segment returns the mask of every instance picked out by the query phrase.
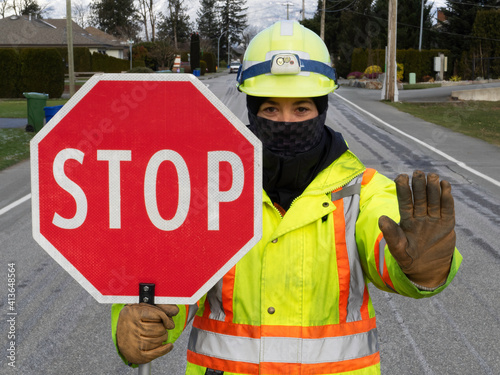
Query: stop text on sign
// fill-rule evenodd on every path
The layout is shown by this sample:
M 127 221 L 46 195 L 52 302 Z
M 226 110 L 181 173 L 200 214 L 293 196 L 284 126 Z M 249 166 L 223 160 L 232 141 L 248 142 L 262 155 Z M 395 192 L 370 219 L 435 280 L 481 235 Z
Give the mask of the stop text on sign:
M 180 227 L 188 216 L 191 199 L 191 182 L 189 169 L 183 157 L 177 151 L 167 149 L 157 151 L 149 160 L 144 175 L 144 198 L 147 215 L 155 227 L 164 231 L 173 231 Z M 219 230 L 219 214 L 221 202 L 231 202 L 239 198 L 243 190 L 244 182 L 244 169 L 242 160 L 236 153 L 229 151 L 208 151 L 207 156 L 207 204 L 208 230 L 213 231 Z M 74 160 L 83 165 L 85 155 L 82 151 L 75 148 L 66 148 L 57 153 L 53 163 L 53 176 L 58 185 L 72 196 L 76 204 L 76 211 L 73 217 L 67 218 L 55 213 L 52 222 L 55 226 L 64 229 L 75 229 L 81 226 L 87 218 L 88 206 L 87 197 L 83 189 L 66 175 L 64 171 L 64 165 L 69 160 Z M 97 161 L 108 162 L 109 187 L 109 229 L 121 229 L 121 162 L 133 162 L 132 150 L 97 150 Z M 176 170 L 178 182 L 178 199 L 174 217 L 167 219 L 162 217 L 158 208 L 156 186 L 159 167 L 164 162 L 171 162 Z M 220 177 L 220 165 L 223 161 L 228 163 L 232 170 L 232 178 L 231 187 L 227 190 L 221 190 Z

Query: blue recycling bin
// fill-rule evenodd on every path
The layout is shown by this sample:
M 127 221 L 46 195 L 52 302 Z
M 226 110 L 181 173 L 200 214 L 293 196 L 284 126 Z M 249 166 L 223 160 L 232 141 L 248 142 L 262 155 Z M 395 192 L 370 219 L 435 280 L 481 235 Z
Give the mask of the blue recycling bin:
M 194 69 L 193 72 L 194 75 L 198 77 L 200 76 L 200 74 L 201 70 L 199 69 Z
M 44 107 L 45 117 L 46 123 L 48 123 L 53 116 L 64 106 L 62 105 L 57 105 L 59 106 Z

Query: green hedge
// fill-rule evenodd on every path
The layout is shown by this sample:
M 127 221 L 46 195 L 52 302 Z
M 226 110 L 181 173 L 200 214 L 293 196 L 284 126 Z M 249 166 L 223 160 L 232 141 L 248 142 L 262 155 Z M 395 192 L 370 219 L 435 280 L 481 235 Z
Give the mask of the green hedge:
M 433 68 L 434 63 L 433 60 L 439 53 L 443 53 L 447 56 L 450 56 L 450 50 L 440 50 L 436 49 L 419 51 L 412 49 L 406 50 L 397 50 L 396 55 L 397 62 L 404 65 L 404 76 L 403 80 L 409 82 L 409 73 L 415 73 L 418 82 L 422 81 L 423 77 L 428 75 L 434 77 L 436 73 Z M 385 50 L 381 49 L 374 50 L 357 48 L 353 52 L 351 62 L 351 71 L 364 71 L 369 65 L 380 65 L 384 71 L 385 61 Z M 448 73 L 450 73 L 450 69 L 453 65 L 453 61 L 448 60 Z
M 130 70 L 130 65 L 129 61 L 112 57 L 104 54 L 94 52 L 92 55 L 92 71 L 96 72 L 113 73 L 118 73 L 124 71 Z
M 39 92 L 49 94 L 49 98 L 60 98 L 64 90 L 64 71 L 65 67 L 60 54 L 55 48 L 33 48 L 31 49 L 24 49 L 20 51 L 21 67 L 21 76 L 19 88 L 19 93 L 26 92 Z
M 19 54 L 16 50 L 12 49 L 0 49 L 0 98 L 12 98 L 19 97 L 18 83 L 20 78 L 20 68 L 21 66 Z

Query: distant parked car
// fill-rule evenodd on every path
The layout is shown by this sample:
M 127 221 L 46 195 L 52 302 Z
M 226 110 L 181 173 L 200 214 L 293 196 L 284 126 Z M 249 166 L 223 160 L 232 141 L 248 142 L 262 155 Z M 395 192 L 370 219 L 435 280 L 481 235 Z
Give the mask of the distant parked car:
M 239 61 L 234 61 L 236 62 L 231 62 L 229 69 L 229 72 L 232 73 L 237 73 L 241 64 L 240 63 Z

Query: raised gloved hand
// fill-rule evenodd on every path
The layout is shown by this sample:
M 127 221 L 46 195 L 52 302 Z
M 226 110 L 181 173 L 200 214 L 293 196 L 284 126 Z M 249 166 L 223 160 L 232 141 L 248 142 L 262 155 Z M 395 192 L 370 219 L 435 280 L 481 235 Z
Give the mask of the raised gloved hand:
M 173 344 L 161 344 L 169 338 L 167 331 L 175 327 L 172 317 L 180 311 L 176 305 L 152 305 L 144 303 L 136 304 L 126 305 L 121 311 L 118 320 L 116 335 L 117 344 L 120 352 L 129 362 L 136 364 L 142 364 L 150 362 L 155 359 L 168 353 L 173 349 Z
M 454 229 L 455 221 L 454 203 L 449 182 L 444 180 L 440 182 L 437 174 L 429 173 L 426 181 L 425 174 L 420 171 L 414 171 L 412 181 L 412 190 L 409 185 L 409 176 L 400 174 L 395 180 L 401 220 L 399 225 L 386 216 L 380 216 L 379 225 L 391 253 L 410 280 L 423 287 L 434 288 L 445 282 L 449 272 L 455 247 L 456 237 Z

